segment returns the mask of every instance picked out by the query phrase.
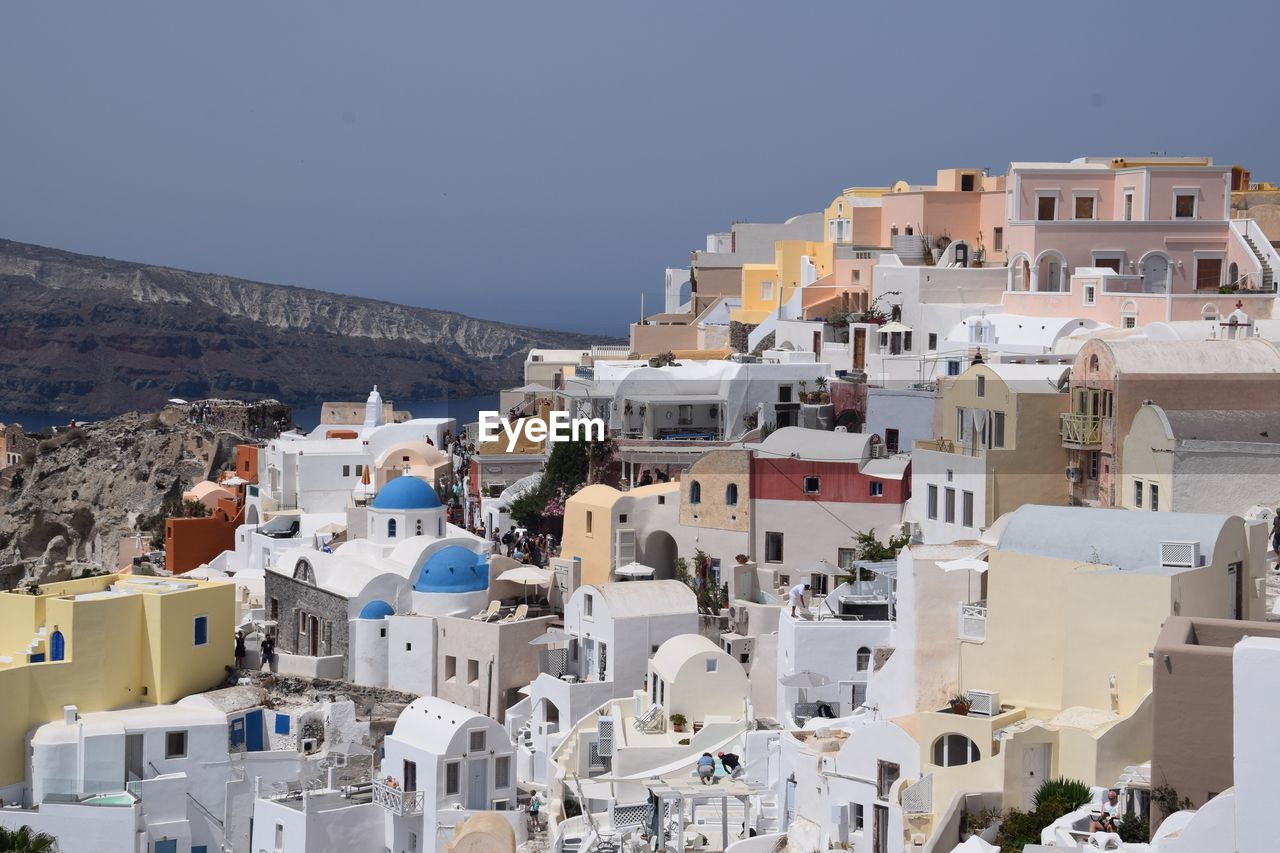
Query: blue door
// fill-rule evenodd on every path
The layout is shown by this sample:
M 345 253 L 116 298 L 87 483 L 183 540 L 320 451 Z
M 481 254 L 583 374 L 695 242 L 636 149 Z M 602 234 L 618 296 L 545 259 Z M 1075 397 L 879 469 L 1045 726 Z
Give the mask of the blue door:
M 245 715 L 246 741 L 246 751 L 262 751 L 264 747 L 263 714 L 261 709 L 251 711 Z
M 49 659 L 52 661 L 60 661 L 64 659 L 65 653 L 65 639 L 61 631 L 56 631 L 51 635 L 50 646 L 50 655 Z
M 177 853 L 177 839 L 166 839 L 164 840 L 158 840 L 154 843 L 153 848 L 154 853 Z

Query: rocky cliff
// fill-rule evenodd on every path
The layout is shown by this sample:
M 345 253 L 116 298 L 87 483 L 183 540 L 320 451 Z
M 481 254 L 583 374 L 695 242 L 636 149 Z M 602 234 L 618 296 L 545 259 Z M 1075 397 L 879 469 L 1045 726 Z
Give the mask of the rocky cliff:
M 9 489 L 0 493 L 0 588 L 10 588 L 24 581 L 62 580 L 89 571 L 113 571 L 119 566 L 119 540 L 135 537 L 139 522 L 151 525 L 163 535 L 162 506 L 179 501 L 183 491 L 234 463 L 234 448 L 244 440 L 240 435 L 190 423 L 180 410 L 169 409 L 157 414 L 133 413 L 59 432 L 29 450 Z
M 456 314 L 304 289 L 81 255 L 0 239 L 0 412 L 60 411 L 81 417 L 103 417 L 126 411 L 158 408 L 168 397 L 274 397 L 295 406 L 314 405 L 326 399 L 363 399 L 373 383 L 388 397 L 401 402 L 485 393 L 520 381 L 524 355 L 533 347 L 571 348 L 590 344 L 587 336 L 506 325 Z

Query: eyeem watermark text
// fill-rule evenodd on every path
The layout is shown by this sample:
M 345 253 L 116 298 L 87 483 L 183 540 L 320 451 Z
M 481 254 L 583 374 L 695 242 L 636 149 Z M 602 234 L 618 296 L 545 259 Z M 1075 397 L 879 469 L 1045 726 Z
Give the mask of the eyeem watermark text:
M 604 441 L 606 433 L 604 419 L 596 417 L 590 418 L 584 417 L 570 418 L 568 413 L 563 411 L 551 411 L 547 420 L 536 417 L 527 417 L 513 421 L 503 417 L 496 411 L 480 411 L 479 416 L 479 443 L 488 443 L 499 441 L 499 433 L 506 435 L 507 452 L 513 452 L 522 436 L 530 443 L 546 441 L 550 443 L 569 441 Z

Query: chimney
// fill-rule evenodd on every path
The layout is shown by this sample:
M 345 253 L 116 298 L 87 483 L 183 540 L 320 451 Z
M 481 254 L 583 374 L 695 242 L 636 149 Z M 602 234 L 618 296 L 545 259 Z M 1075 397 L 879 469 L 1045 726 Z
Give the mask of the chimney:
M 64 723 L 67 725 L 73 725 L 78 722 L 79 718 L 78 709 L 76 705 L 65 705 L 63 708 L 63 713 Z

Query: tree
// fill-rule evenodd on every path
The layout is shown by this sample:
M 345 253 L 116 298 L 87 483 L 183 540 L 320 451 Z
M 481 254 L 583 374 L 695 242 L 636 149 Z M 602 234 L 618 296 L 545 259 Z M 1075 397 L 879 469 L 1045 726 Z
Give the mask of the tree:
M 523 526 L 539 530 L 541 520 L 546 516 L 563 517 L 565 501 L 585 485 L 596 481 L 613 453 L 613 441 L 607 438 L 603 441 L 570 441 L 552 443 L 552 450 L 538 485 L 515 501 L 511 509 L 512 518 Z
M 57 843 L 54 837 L 45 833 L 32 831 L 31 827 L 25 825 L 17 829 L 9 829 L 0 827 L 0 853 L 40 853 L 56 851 Z

